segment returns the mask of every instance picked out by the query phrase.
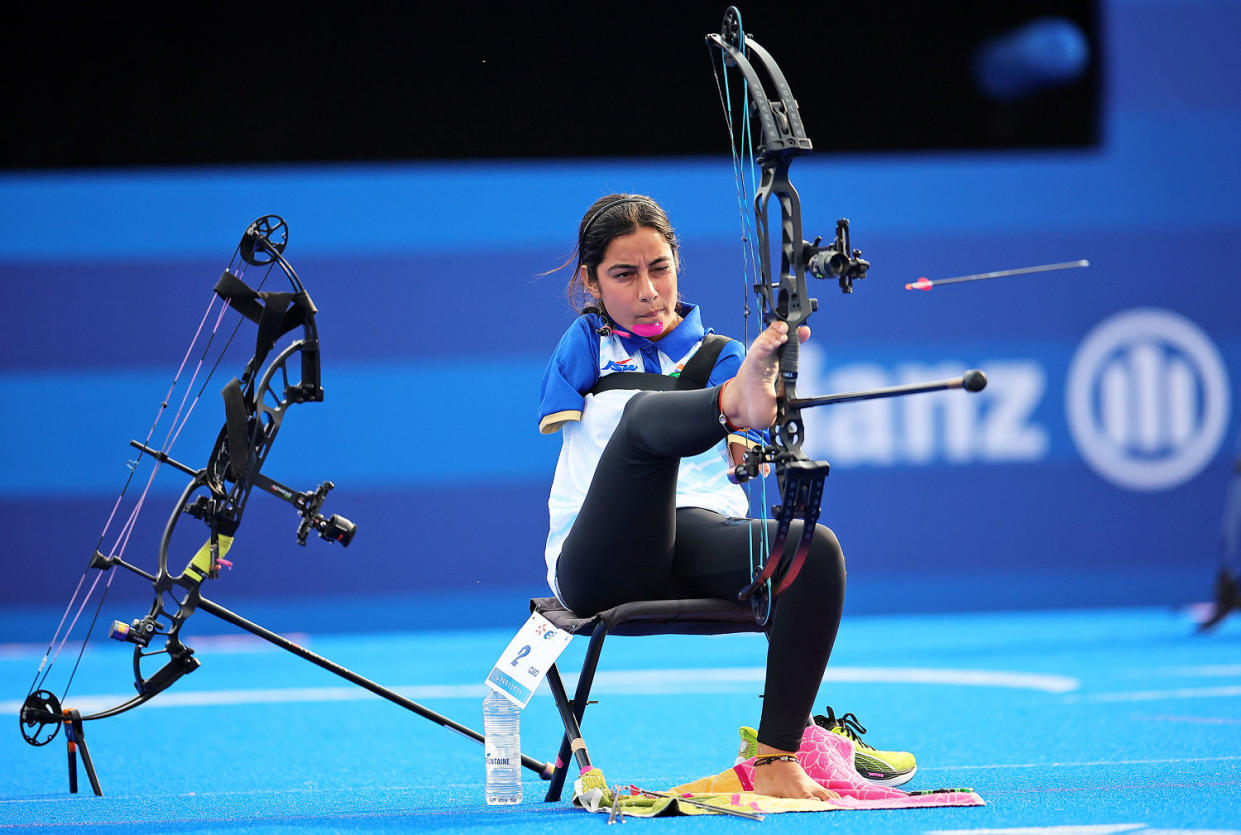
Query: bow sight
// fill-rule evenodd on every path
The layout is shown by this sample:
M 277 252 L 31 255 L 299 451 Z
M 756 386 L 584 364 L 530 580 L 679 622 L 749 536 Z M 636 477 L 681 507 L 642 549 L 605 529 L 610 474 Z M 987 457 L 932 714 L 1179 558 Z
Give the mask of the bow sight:
M 819 247 L 822 237 L 817 237 L 813 243 L 803 243 L 803 258 L 810 274 L 819 279 L 837 278 L 843 293 L 852 293 L 854 279 L 864 279 L 870 266 L 869 262 L 860 257 L 862 253 L 860 249 L 851 249 L 849 233 L 849 222 L 847 218 L 842 218 L 837 221 L 835 241 L 825 247 Z M 813 299 L 812 306 L 817 307 Z

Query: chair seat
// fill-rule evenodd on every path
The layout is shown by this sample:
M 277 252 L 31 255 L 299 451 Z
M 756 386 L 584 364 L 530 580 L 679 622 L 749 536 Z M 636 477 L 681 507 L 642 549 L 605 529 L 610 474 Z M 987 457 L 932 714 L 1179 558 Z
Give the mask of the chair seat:
M 558 628 L 575 635 L 593 632 L 600 623 L 606 624 L 608 633 L 616 635 L 635 636 L 662 634 L 723 634 L 760 631 L 750 604 L 712 598 L 636 601 L 623 604 L 587 617 L 580 616 L 568 609 L 554 597 L 531 599 L 531 610 L 542 615 Z

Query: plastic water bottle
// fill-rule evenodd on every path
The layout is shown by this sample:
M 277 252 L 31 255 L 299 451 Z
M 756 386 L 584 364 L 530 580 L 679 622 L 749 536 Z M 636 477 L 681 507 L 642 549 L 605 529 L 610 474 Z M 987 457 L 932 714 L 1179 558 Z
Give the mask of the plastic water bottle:
M 520 709 L 511 701 L 493 689 L 488 688 L 488 694 L 483 702 L 486 771 L 485 794 L 486 803 L 490 805 L 520 803 L 522 799 L 520 734 Z

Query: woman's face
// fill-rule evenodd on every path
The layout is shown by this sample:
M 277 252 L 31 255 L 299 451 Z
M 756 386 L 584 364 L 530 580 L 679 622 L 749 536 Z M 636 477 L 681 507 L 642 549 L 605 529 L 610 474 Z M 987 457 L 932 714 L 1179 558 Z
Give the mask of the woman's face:
M 582 281 L 590 295 L 601 302 L 617 328 L 644 336 L 655 342 L 674 329 L 681 319 L 676 312 L 677 298 L 677 267 L 675 255 L 668 243 L 658 231 L 649 227 L 640 227 L 635 232 L 613 238 L 596 270 L 598 284 L 591 285 L 586 266 L 582 267 Z

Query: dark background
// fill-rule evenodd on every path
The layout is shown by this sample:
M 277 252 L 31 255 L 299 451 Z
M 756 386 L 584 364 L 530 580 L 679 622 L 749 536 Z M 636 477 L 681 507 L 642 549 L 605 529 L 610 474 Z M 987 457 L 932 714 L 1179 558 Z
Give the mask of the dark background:
M 512 4 L 501 10 L 456 3 L 434 10 L 355 4 L 334 7 L 331 15 L 275 5 L 180 7 L 174 19 L 166 7 L 27 12 L 15 19 L 0 56 L 8 126 L 0 138 L 0 167 L 11 169 L 66 167 L 485 158 L 492 159 L 716 155 L 727 140 L 703 35 L 718 28 L 726 6 L 721 2 L 640 2 L 617 4 L 552 3 Z M 771 51 L 791 80 L 816 149 L 866 151 L 1090 146 L 1098 141 L 1100 39 L 1097 8 L 1090 0 L 918 3 L 830 3 L 797 1 L 741 6 L 746 31 Z M 1076 22 L 1090 41 L 1092 60 L 1083 79 L 1019 101 L 989 101 L 974 85 L 969 63 L 981 41 L 1035 18 L 1055 14 Z

